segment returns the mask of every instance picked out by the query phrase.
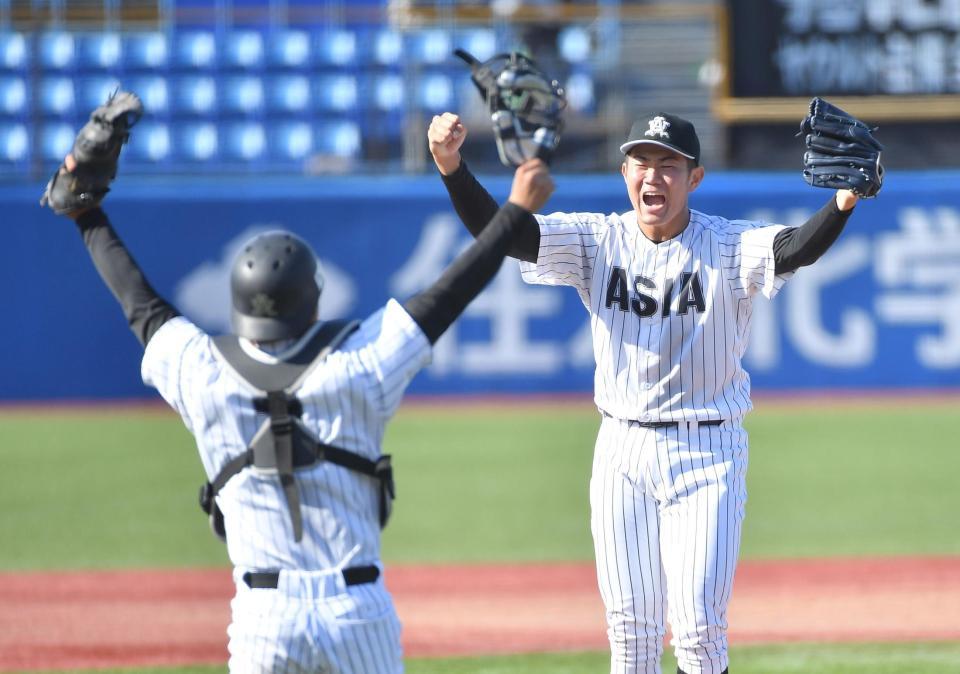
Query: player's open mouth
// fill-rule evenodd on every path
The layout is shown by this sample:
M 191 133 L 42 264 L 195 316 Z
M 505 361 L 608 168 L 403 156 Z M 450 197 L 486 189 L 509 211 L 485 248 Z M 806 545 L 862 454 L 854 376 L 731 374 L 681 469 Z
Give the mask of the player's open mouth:
M 656 207 L 661 206 L 665 204 L 665 196 L 660 194 L 651 193 L 647 193 L 642 195 L 642 199 L 644 204 L 649 207 Z

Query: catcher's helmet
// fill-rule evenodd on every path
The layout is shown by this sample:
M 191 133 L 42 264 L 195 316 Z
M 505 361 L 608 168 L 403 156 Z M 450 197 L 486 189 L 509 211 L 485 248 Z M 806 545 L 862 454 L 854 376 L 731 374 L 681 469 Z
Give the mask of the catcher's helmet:
M 234 262 L 231 274 L 232 322 L 235 335 L 258 341 L 269 341 L 299 337 L 316 319 L 323 278 L 318 272 L 315 254 L 309 244 L 297 236 L 287 231 L 271 231 L 254 237 L 245 244 Z
M 458 49 L 453 53 L 470 65 L 472 79 L 488 105 L 500 160 L 506 167 L 515 167 L 527 160 L 536 157 L 549 162 L 559 142 L 563 124 L 561 114 L 566 105 L 565 93 L 556 80 L 549 79 L 540 71 L 533 60 L 517 52 L 497 55 L 482 63 L 464 50 Z

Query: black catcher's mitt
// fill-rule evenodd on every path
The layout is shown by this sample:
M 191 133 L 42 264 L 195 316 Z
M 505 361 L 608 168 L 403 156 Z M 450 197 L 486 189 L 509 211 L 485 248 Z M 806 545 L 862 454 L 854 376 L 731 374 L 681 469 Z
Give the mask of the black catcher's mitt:
M 862 198 L 876 197 L 881 188 L 884 171 L 880 158 L 883 147 L 873 136 L 873 129 L 839 108 L 820 98 L 815 98 L 811 101 L 809 115 L 803 120 L 799 136 L 805 134 L 806 151 L 803 158 L 804 164 L 803 176 L 807 183 L 815 187 L 850 190 Z
M 121 146 L 128 141 L 130 128 L 142 117 L 143 110 L 141 100 L 134 93 L 119 91 L 111 95 L 105 104 L 95 109 L 76 137 L 71 153 L 77 165 L 71 173 L 62 165 L 52 177 L 40 201 L 41 206 L 48 204 L 57 214 L 68 214 L 97 205 L 104 198 L 116 173 Z

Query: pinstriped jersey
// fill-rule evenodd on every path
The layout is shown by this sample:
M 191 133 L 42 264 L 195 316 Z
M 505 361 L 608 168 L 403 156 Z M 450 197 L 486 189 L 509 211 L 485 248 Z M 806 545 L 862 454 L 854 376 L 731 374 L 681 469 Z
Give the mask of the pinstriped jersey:
M 656 244 L 639 230 L 634 210 L 623 214 L 561 213 L 537 216 L 541 237 L 537 263 L 521 262 L 522 275 L 526 283 L 573 286 L 590 313 L 595 361 L 595 401 L 600 410 L 616 418 L 645 421 L 689 421 L 713 419 L 739 419 L 751 408 L 749 376 L 740 364 L 749 335 L 752 299 L 758 292 L 772 298 L 791 274 L 775 274 L 773 240 L 783 226 L 749 221 L 732 221 L 691 210 L 690 224 L 676 237 Z
M 376 563 L 380 557 L 379 492 L 375 479 L 333 464 L 321 463 L 295 471 L 301 501 L 304 533 L 301 543 L 294 542 L 287 503 L 276 475 L 265 475 L 250 467 L 230 479 L 217 498 L 225 517 L 228 553 L 233 565 L 248 569 L 282 569 L 323 570 L 348 562 L 353 566 Z M 430 361 L 431 348 L 426 336 L 398 302 L 392 300 L 364 321 L 342 346 L 311 371 L 295 394 L 303 406 L 302 422 L 314 438 L 373 460 L 380 456 L 386 422 L 394 414 L 412 377 Z M 142 364 L 142 377 L 177 411 L 194 436 L 207 477 L 212 480 L 226 462 L 244 452 L 267 417 L 254 409 L 253 399 L 259 395 L 231 372 L 213 345 L 211 338 L 182 316 L 166 322 L 147 344 Z

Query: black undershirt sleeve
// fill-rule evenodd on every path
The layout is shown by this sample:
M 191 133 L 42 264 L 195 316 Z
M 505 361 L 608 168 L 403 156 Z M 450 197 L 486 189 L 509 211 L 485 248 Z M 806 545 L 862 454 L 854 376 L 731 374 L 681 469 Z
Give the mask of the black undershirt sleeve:
M 404 303 L 404 308 L 421 328 L 431 344 L 435 343 L 499 270 L 519 231 L 526 226 L 531 213 L 516 205 L 509 202 L 498 210 L 473 243 L 450 264 L 436 282 Z
M 463 159 L 455 173 L 441 176 L 450 196 L 452 204 L 462 221 L 473 236 L 477 237 L 491 221 L 498 208 L 498 204 L 470 171 Z M 527 213 L 507 255 L 520 260 L 536 263 L 540 244 L 540 227 L 532 214 Z
M 776 235 L 773 245 L 775 272 L 779 274 L 794 271 L 800 267 L 810 265 L 819 259 L 837 239 L 854 209 L 842 212 L 837 206 L 835 197 L 831 196 L 830 200 L 801 226 L 782 230 Z
M 171 305 L 157 295 L 144 276 L 142 271 L 114 230 L 103 210 L 95 208 L 78 217 L 76 223 L 96 269 L 106 285 L 119 302 L 130 327 L 137 338 L 144 347 L 162 325 L 179 314 Z

